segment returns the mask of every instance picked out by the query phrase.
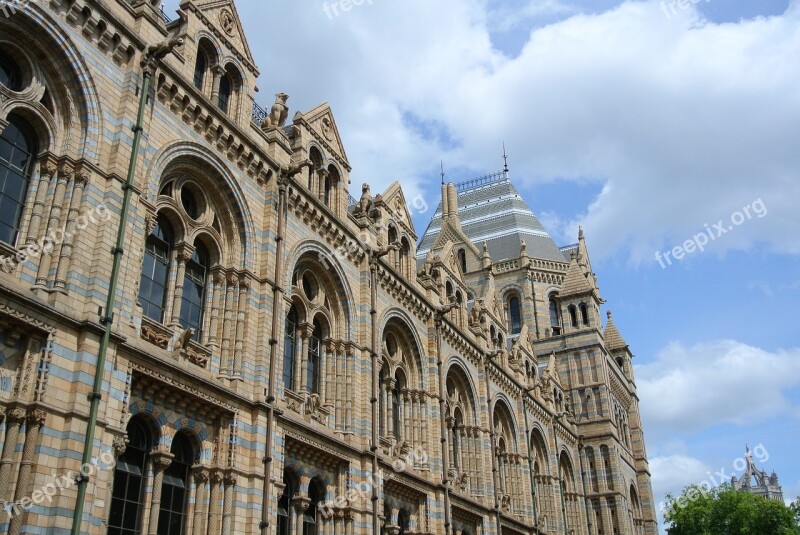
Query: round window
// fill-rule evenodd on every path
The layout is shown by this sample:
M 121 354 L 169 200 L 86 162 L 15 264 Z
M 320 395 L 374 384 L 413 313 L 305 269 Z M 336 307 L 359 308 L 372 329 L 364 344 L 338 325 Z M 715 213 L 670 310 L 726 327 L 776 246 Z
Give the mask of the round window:
M 181 203 L 187 215 L 193 219 L 198 219 L 202 213 L 201 205 L 198 201 L 198 196 L 191 186 L 184 184 L 181 188 Z

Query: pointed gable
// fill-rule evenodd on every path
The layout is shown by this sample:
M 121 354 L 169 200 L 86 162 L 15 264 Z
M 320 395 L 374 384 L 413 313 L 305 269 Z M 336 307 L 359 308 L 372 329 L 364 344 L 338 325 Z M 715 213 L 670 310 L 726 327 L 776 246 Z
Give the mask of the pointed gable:
M 607 315 L 607 322 L 604 333 L 604 337 L 606 349 L 611 352 L 623 349 L 627 349 L 628 345 L 622 337 L 613 321 L 612 312 L 608 310 Z
M 593 288 L 588 279 L 588 275 L 583 268 L 578 262 L 577 255 L 573 255 L 563 282 L 560 297 L 574 296 L 577 295 L 589 294 L 593 292 Z
M 257 77 L 259 73 L 245 35 L 237 9 L 233 0 L 195 0 L 194 4 L 199 13 L 204 16 L 207 22 L 218 30 L 218 35 L 227 41 L 228 48 L 236 55 L 247 64 L 247 66 Z
M 348 172 L 351 170 L 343 143 L 331 108 L 328 103 L 324 103 L 304 113 L 297 113 L 294 117 L 293 121 L 295 125 L 302 124 L 310 131 L 317 141 L 343 165 Z
M 417 237 L 412 218 L 408 208 L 402 188 L 398 181 L 394 181 L 382 195 L 383 202 L 390 211 L 397 222 L 406 228 L 410 235 L 410 238 L 416 243 Z

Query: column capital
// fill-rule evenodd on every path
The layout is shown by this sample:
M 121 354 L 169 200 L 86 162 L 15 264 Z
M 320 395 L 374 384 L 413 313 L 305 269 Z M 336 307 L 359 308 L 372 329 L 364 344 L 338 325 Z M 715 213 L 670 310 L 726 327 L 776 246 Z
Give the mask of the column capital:
M 112 441 L 112 447 L 115 457 L 119 458 L 126 450 L 128 442 L 128 439 L 126 435 L 115 435 Z
M 291 501 L 293 506 L 298 513 L 302 514 L 307 510 L 311 503 L 311 499 L 306 496 L 298 495 L 293 497 Z
M 222 484 L 225 480 L 225 474 L 220 470 L 212 470 L 210 476 L 210 480 L 213 485 L 218 485 Z
M 155 470 L 163 472 L 165 470 L 170 466 L 174 458 L 174 455 L 165 451 L 157 449 L 150 453 L 153 460 Z
M 24 420 L 27 416 L 27 412 L 24 408 L 16 407 L 10 410 L 8 414 L 8 419 L 11 421 L 16 421 L 20 422 Z
M 31 424 L 39 426 L 43 426 L 46 420 L 46 412 L 42 410 L 38 409 L 32 409 L 26 414 L 26 418 L 29 424 Z
M 203 465 L 195 465 L 192 469 L 193 476 L 196 482 L 204 483 L 208 481 L 210 477 L 210 472 L 209 468 Z

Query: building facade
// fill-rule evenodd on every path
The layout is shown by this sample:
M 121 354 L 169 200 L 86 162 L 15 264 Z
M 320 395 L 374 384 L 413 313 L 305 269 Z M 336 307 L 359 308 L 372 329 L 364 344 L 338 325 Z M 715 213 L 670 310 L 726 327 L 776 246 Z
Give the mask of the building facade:
M 576 246 L 558 249 L 513 188 L 507 172 L 442 189 L 443 201 L 419 242 L 408 203 L 398 183 L 373 196 L 365 184 L 359 200 L 348 196 L 350 166 L 330 108 L 326 104 L 288 119 L 287 96 L 279 93 L 269 112 L 255 105 L 257 69 L 232 0 L 184 0 L 174 21 L 166 18 L 153 0 L 33 0 L 6 3 L 0 21 L 0 488 L 4 505 L 0 531 L 11 533 L 93 533 L 102 534 L 507 534 L 654 535 L 657 529 L 630 351 L 611 319 L 602 327 L 600 295 L 582 233 Z M 97 365 L 106 326 L 111 325 L 105 366 Z M 116 307 L 104 309 L 116 273 Z M 479 205 L 496 203 L 498 222 Z M 123 221 L 124 247 L 115 245 Z M 82 515 L 73 523 L 81 491 Z

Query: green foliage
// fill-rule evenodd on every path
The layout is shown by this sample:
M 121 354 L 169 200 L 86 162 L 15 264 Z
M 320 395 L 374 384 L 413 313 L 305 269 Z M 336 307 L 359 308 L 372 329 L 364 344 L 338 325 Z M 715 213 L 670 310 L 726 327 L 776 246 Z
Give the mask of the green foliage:
M 667 508 L 664 515 L 669 535 L 800 535 L 800 506 L 797 502 L 790 507 L 781 502 L 762 498 L 747 492 L 738 491 L 724 485 L 709 491 L 703 487 L 692 486 L 685 489 L 680 497 L 668 496 Z

